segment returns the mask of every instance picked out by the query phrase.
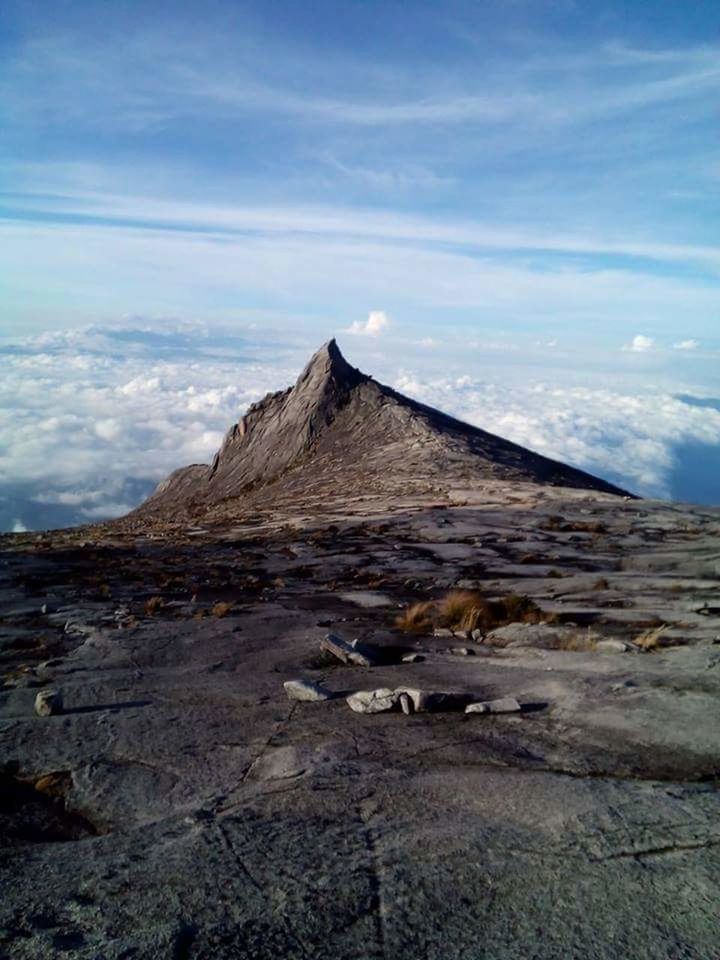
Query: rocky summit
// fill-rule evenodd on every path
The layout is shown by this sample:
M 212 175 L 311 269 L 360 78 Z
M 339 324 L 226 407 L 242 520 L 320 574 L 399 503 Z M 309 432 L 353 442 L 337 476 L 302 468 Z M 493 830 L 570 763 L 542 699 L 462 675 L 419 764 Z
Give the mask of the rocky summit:
M 213 463 L 176 471 L 141 508 L 121 520 L 69 530 L 5 535 L 0 540 L 0 955 L 13 960 L 156 960 L 317 958 L 471 960 L 717 960 L 720 923 L 720 509 L 646 500 L 420 405 L 350 367 L 332 340 L 316 354 L 293 388 L 264 398 L 232 428 Z
M 475 480 L 528 481 L 558 486 L 624 494 L 619 488 L 582 471 L 550 459 L 427 407 L 381 384 L 349 365 L 332 339 L 313 356 L 293 387 L 270 395 L 252 406 L 228 433 L 211 466 L 195 465 L 180 469 L 163 482 L 135 515 L 176 515 L 178 510 L 197 513 L 238 506 L 232 501 L 287 496 L 300 500 L 319 492 L 321 500 L 336 492 L 392 496 L 409 492 L 426 493 Z

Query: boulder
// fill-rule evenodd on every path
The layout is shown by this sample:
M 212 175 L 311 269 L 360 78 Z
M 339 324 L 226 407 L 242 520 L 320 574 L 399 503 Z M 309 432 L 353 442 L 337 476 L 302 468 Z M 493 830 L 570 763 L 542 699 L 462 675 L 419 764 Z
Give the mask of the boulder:
M 285 681 L 283 685 L 289 699 L 299 701 L 304 701 L 317 702 L 331 699 L 332 693 L 320 685 L 311 681 L 302 679 Z

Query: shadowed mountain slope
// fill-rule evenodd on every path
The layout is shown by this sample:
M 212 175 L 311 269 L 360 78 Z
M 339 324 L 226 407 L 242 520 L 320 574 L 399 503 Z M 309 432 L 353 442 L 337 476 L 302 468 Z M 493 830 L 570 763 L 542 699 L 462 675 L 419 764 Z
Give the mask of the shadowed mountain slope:
M 174 471 L 135 514 L 166 513 L 182 508 L 203 509 L 235 498 L 256 497 L 271 484 L 274 492 L 301 495 L 306 491 L 318 492 L 318 487 L 357 493 L 370 492 L 398 493 L 413 488 L 463 483 L 486 479 L 530 482 L 625 495 L 625 491 L 592 475 L 543 456 L 407 398 L 349 365 L 332 339 L 317 351 L 293 387 L 271 394 L 252 406 L 231 429 L 211 465 L 194 465 Z

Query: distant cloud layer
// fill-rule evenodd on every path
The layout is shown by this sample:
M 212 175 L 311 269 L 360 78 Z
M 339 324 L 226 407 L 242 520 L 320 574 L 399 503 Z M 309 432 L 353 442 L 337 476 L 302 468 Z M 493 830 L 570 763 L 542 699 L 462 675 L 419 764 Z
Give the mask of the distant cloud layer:
M 127 513 L 168 471 L 190 462 L 209 462 L 225 432 L 254 400 L 293 381 L 307 356 L 304 350 L 256 349 L 241 339 L 223 340 L 198 327 L 155 330 L 129 326 L 112 330 L 93 328 L 51 334 L 0 349 L 0 527 L 19 529 L 93 520 Z M 683 471 L 676 452 L 685 444 L 720 448 L 720 411 L 707 400 L 701 406 L 663 391 L 627 390 L 508 379 L 500 369 L 493 380 L 478 375 L 469 362 L 466 374 L 450 377 L 436 375 L 442 364 L 427 357 L 438 344 L 417 347 L 431 367 L 390 375 L 390 364 L 380 365 L 384 377 L 398 389 L 472 423 L 555 458 L 575 464 L 646 495 L 671 496 Z M 374 316 L 377 331 L 384 330 L 384 313 L 370 313 L 366 327 Z M 351 351 L 349 361 L 365 366 Z M 368 347 L 376 350 L 370 333 Z
M 462 377 L 454 380 L 416 378 L 406 374 L 397 379 L 396 388 L 426 403 L 431 403 L 469 422 L 558 460 L 571 463 L 643 495 L 667 498 L 673 494 L 672 475 L 683 468 L 677 460 L 675 448 L 690 443 L 713 447 L 720 444 L 720 411 L 695 406 L 662 392 L 630 394 L 608 390 L 577 387 L 557 387 L 544 383 L 530 384 L 524 389 Z

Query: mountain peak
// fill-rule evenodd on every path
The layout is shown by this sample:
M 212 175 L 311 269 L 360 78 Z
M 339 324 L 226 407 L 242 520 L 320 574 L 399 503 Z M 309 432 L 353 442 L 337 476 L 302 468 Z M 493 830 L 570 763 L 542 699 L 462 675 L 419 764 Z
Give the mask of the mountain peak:
M 317 388 L 321 389 L 329 380 L 338 388 L 351 388 L 366 378 L 355 368 L 348 363 L 340 350 L 335 339 L 331 338 L 319 348 L 311 358 L 298 379 L 295 389 Z
M 251 407 L 229 431 L 211 466 L 198 465 L 180 470 L 162 484 L 140 511 L 167 510 L 174 512 L 183 504 L 207 509 L 237 498 L 265 498 L 291 493 L 301 502 L 313 491 L 326 498 L 333 489 L 362 496 L 369 490 L 392 498 L 413 489 L 432 492 L 478 480 L 525 482 L 598 490 L 614 494 L 626 493 L 613 485 L 567 465 L 554 461 L 406 397 L 367 376 L 346 361 L 334 339 L 327 340 L 313 355 L 293 387 L 269 395 Z

